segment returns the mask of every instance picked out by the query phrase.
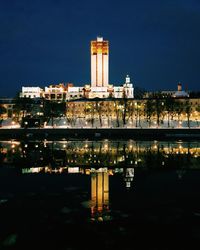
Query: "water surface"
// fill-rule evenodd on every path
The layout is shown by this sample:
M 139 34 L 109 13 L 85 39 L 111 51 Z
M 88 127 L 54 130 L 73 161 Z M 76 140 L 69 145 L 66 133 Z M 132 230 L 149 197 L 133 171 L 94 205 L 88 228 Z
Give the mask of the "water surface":
M 112 141 L 108 140 L 96 141 L 14 141 L 0 141 L 0 249 L 34 249 L 38 248 L 57 249 L 173 249 L 187 248 L 192 250 L 194 244 L 200 241 L 200 142 L 168 141 Z

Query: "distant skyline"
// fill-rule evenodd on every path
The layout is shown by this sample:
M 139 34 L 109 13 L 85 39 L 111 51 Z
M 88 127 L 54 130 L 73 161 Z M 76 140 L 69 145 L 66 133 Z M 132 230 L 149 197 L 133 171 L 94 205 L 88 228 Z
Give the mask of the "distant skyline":
M 123 83 L 127 74 L 129 74 L 134 85 L 149 90 L 173 90 L 177 88 L 177 83 L 181 82 L 184 89 L 193 90 L 199 90 L 200 80 L 200 0 L 170 0 L 166 1 L 158 0 L 126 0 L 118 2 L 113 0 L 94 1 L 90 0 L 33 0 L 18 0 L 14 1 L 0 0 L 0 96 L 14 96 L 23 86 L 38 86 L 42 87 L 61 82 L 72 82 L 78 87 L 90 82 L 90 41 L 100 35 L 110 42 L 110 70 L 109 79 L 111 84 L 119 85 Z

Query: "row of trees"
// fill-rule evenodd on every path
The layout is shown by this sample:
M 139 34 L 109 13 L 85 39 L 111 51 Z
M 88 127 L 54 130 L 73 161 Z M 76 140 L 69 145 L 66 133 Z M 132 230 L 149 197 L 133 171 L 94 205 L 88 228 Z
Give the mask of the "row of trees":
M 144 112 L 147 118 L 149 123 L 150 128 L 151 124 L 152 117 L 156 117 L 158 127 L 162 121 L 167 117 L 168 128 L 170 125 L 170 120 L 173 120 L 175 116 L 176 117 L 178 118 L 178 122 L 180 122 L 180 120 L 181 114 L 185 114 L 187 118 L 187 124 L 189 128 L 190 126 L 190 119 L 192 112 L 192 107 L 190 102 L 186 99 L 184 102 L 174 98 L 169 97 L 165 99 L 156 98 L 154 99 L 148 99 L 145 104 L 145 107 Z M 198 106 L 198 108 L 198 113 L 200 110 Z
M 141 121 L 146 121 L 150 128 L 152 125 L 152 121 L 156 122 L 157 126 L 160 126 L 164 120 L 167 121 L 168 127 L 170 127 L 170 122 L 176 118 L 180 123 L 182 114 L 187 120 L 188 127 L 190 127 L 190 123 L 191 115 L 194 110 L 189 99 L 176 99 L 171 97 L 165 98 L 158 98 L 140 100 L 126 99 L 128 98 L 116 99 L 112 98 L 104 100 L 98 98 L 91 100 L 87 100 L 80 102 L 54 102 L 46 100 L 41 100 L 37 102 L 29 98 L 18 98 L 15 103 L 13 111 L 16 120 L 19 121 L 23 118 L 28 116 L 35 117 L 42 114 L 43 121 L 50 122 L 53 127 L 56 118 L 61 117 L 66 117 L 66 122 L 72 126 L 76 125 L 78 119 L 82 118 L 84 120 L 93 127 L 96 120 L 101 128 L 103 125 L 103 121 L 107 120 L 107 126 L 113 125 L 113 121 L 116 127 L 125 126 L 130 123 L 137 127 L 141 127 Z M 200 106 L 197 106 L 195 111 L 198 115 L 200 111 Z

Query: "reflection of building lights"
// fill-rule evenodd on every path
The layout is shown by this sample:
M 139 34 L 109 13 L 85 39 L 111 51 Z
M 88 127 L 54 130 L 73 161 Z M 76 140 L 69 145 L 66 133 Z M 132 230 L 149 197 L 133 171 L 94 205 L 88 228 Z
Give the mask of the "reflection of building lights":
M 91 199 L 92 203 L 91 212 L 92 217 L 97 219 L 101 218 L 101 220 L 104 220 L 105 215 L 107 215 L 109 211 L 109 175 L 106 168 L 102 168 L 97 170 L 91 170 L 93 171 L 91 177 Z
M 110 175 L 114 175 L 113 170 L 111 169 L 109 170 L 108 171 L 109 176 Z
M 85 172 L 86 175 L 90 175 L 90 169 L 86 169 Z
M 68 173 L 79 173 L 79 167 L 68 167 Z
M 131 182 L 128 182 L 127 180 L 126 184 L 126 188 L 130 188 L 131 186 Z
M 126 188 L 130 188 L 131 186 L 131 182 L 133 181 L 134 175 L 134 168 L 127 168 L 125 171 L 125 175 L 124 179 L 126 183 Z

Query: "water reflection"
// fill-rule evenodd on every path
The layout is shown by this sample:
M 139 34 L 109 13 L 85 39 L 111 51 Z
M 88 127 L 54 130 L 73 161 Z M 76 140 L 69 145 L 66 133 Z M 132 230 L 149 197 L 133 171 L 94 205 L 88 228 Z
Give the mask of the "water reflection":
M 70 171 L 78 171 L 69 167 L 80 167 L 85 168 L 89 167 L 99 168 L 104 167 L 113 168 L 120 167 L 124 168 L 142 167 L 146 168 L 163 167 L 199 168 L 200 146 L 199 142 L 184 142 L 180 141 L 174 142 L 142 141 L 110 141 L 106 140 L 102 141 L 48 141 L 22 141 L 21 142 L 17 141 L 0 142 L 0 165 L 11 165 L 23 168 L 39 168 L 33 171 L 42 171 L 42 167 L 44 172 L 61 172 L 66 171 L 66 167 Z
M 23 174 L 35 174 L 39 173 L 54 174 L 76 174 L 90 176 L 91 184 L 91 198 L 90 202 L 91 220 L 98 221 L 110 220 L 109 195 L 109 186 L 110 178 L 114 175 L 120 175 L 125 189 L 130 189 L 134 187 L 133 183 L 138 170 L 147 171 L 153 169 L 175 169 L 178 181 L 182 179 L 188 169 L 200 169 L 199 161 L 200 157 L 200 142 L 188 142 L 178 141 L 174 142 L 168 141 L 135 141 L 131 140 L 127 141 L 111 141 L 107 140 L 99 141 L 33 141 L 14 141 L 0 141 L 0 165 L 6 167 L 6 166 L 13 167 Z
M 109 174 L 108 170 L 103 168 L 104 169 L 93 170 L 91 173 L 91 218 L 95 220 L 96 219 L 100 221 L 102 221 L 106 219 L 109 219 Z
M 41 243 L 41 236 L 44 243 L 42 247 L 52 249 L 79 249 L 76 244 L 80 242 L 82 248 L 88 248 L 87 238 L 94 239 L 95 244 L 88 244 L 92 247 L 98 242 L 97 248 L 105 249 L 112 245 L 115 250 L 119 245 L 121 249 L 128 249 L 132 248 L 131 242 L 142 244 L 145 237 L 149 249 L 163 249 L 161 245 L 155 247 L 155 239 L 160 238 L 165 243 L 172 239 L 174 245 L 174 239 L 177 238 L 177 249 L 181 248 L 179 239 L 188 239 L 188 235 L 191 231 L 190 239 L 193 240 L 196 234 L 193 230 L 188 230 L 188 225 L 198 229 L 199 223 L 200 206 L 199 202 L 200 178 L 200 142 L 166 141 L 111 141 L 107 140 L 97 141 L 0 141 L 0 214 L 1 226 L 6 233 L 1 233 L 0 238 L 3 239 L 10 235 L 20 235 L 18 249 L 26 249 L 30 245 L 35 250 Z M 149 248 L 149 243 L 152 239 L 153 246 Z M 77 236 L 75 241 L 73 235 Z M 163 238 L 166 234 L 167 238 Z

